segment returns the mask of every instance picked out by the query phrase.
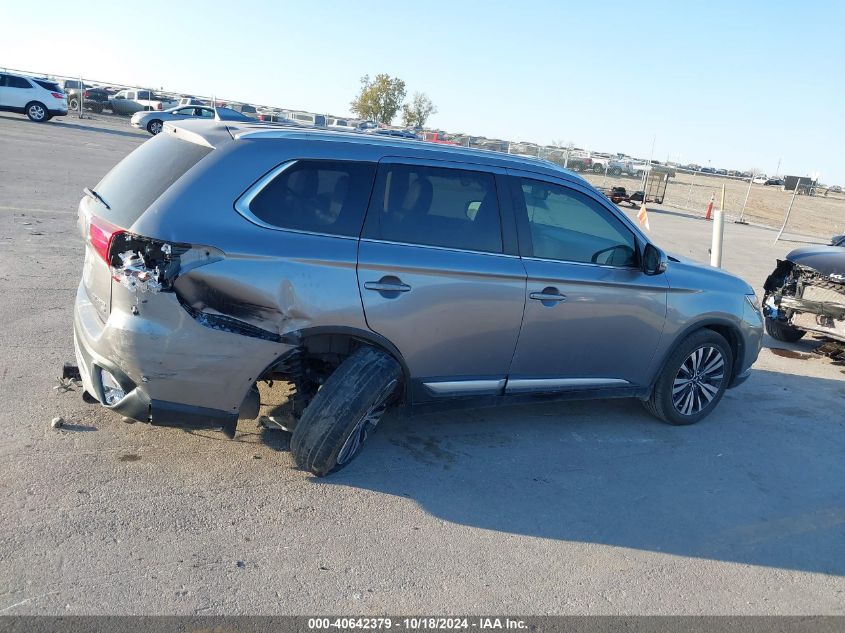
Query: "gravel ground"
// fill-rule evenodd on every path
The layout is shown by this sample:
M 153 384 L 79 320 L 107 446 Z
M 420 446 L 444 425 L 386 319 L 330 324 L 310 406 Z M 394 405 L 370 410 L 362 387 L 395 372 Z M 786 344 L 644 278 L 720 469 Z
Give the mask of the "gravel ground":
M 124 118 L 65 119 L 38 126 L 13 115 L 0 116 L 0 385 L 3 441 L 0 445 L 0 614 L 440 613 L 613 614 L 845 614 L 845 418 L 845 367 L 810 353 L 814 342 L 764 349 L 749 382 L 728 393 L 717 411 L 698 426 L 677 429 L 655 421 L 634 401 L 577 402 L 386 419 L 362 456 L 340 474 L 321 481 L 295 469 L 284 434 L 243 423 L 234 442 L 214 432 L 193 433 L 126 423 L 105 410 L 53 389 L 63 361 L 72 360 L 71 313 L 82 260 L 82 243 L 75 226 L 75 208 L 82 191 L 147 136 L 132 130 Z M 760 287 L 775 259 L 805 240 L 797 235 L 775 245 L 769 228 L 727 225 L 724 266 Z M 649 215 L 655 240 L 671 251 L 706 260 L 711 225 L 680 211 L 655 207 Z M 67 420 L 62 430 L 49 426 L 55 415 Z

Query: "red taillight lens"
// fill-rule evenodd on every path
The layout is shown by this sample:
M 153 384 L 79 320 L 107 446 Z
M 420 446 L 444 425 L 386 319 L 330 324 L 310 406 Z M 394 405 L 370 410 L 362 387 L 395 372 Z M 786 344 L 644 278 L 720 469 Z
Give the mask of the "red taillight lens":
M 64 94 L 56 92 L 51 92 L 51 95 L 55 98 L 59 99 L 63 99 L 65 96 Z
M 90 97 L 89 96 L 89 91 L 87 90 L 86 89 L 83 93 L 83 97 L 86 98 Z
M 157 105 L 157 110 L 162 110 L 163 108 L 162 103 L 159 102 Z
M 109 250 L 111 242 L 117 234 L 124 233 L 125 231 L 103 219 L 94 216 L 91 219 L 89 227 L 89 240 L 91 245 L 100 257 L 109 265 Z

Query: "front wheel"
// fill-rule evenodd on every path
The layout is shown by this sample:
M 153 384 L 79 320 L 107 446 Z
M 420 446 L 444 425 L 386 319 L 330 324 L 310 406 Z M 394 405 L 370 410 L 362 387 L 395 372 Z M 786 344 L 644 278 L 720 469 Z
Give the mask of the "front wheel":
M 721 399 L 731 379 L 731 369 L 733 365 L 733 352 L 724 337 L 712 330 L 702 329 L 688 336 L 669 356 L 656 382 L 651 396 L 644 404 L 647 410 L 662 421 L 674 425 L 690 425 L 709 415 Z
M 47 121 L 50 117 L 47 109 L 45 105 L 39 102 L 32 102 L 26 106 L 26 115 L 31 121 L 39 123 Z
M 74 111 L 78 110 L 79 106 L 79 101 L 77 97 L 71 97 L 68 102 L 68 106 L 70 111 Z
M 766 316 L 765 321 L 765 330 L 773 338 L 779 341 L 793 343 L 801 339 L 805 334 L 805 332 L 792 326 L 787 323 Z
M 593 167 L 593 172 L 597 174 L 601 174 L 605 171 L 603 166 L 599 164 L 595 164 Z
M 291 450 L 299 466 L 318 476 L 324 476 L 345 466 L 356 456 L 392 402 L 402 375 L 400 364 L 386 353 L 371 347 L 363 347 L 352 353 L 329 377 L 311 401 L 294 429 L 291 441 Z
M 148 123 L 147 128 L 148 132 L 152 135 L 157 135 L 162 131 L 163 125 L 163 121 L 155 119 Z

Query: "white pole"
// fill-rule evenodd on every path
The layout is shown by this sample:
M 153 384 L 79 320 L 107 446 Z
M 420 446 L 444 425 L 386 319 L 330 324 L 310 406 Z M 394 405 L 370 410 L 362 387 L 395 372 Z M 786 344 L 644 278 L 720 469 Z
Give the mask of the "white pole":
M 724 227 L 724 210 L 720 208 L 715 211 L 712 236 L 711 251 L 711 258 L 710 265 L 716 267 L 721 267 L 722 250 Z
M 797 182 L 791 198 L 790 203 L 781 228 L 775 239 L 774 243 L 776 244 L 779 239 L 784 231 L 786 225 L 788 221 L 794 202 L 798 187 Z
M 735 223 L 744 224 L 748 224 L 744 220 L 744 213 L 749 198 L 752 185 L 753 181 L 756 176 L 756 174 L 752 172 L 752 176 L 749 180 L 749 182 L 746 195 L 739 220 Z

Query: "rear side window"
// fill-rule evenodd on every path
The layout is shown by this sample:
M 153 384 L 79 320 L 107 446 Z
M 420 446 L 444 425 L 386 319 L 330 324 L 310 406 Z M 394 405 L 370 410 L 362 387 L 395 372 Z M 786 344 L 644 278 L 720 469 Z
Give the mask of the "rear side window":
M 344 161 L 315 161 L 297 161 L 283 171 L 254 197 L 250 203 L 249 210 L 256 218 L 274 227 L 335 235 L 359 236 L 377 167 L 371 163 Z
M 159 134 L 143 143 L 113 168 L 95 188 L 112 209 L 102 209 L 102 217 L 124 228 L 130 227 L 156 199 L 204 157 L 212 151 L 210 147 L 181 140 L 169 134 Z
M 502 253 L 501 224 L 494 176 L 490 173 L 435 167 L 396 164 L 382 167 L 373 198 L 373 210 L 379 217 L 379 232 L 382 240 L 495 253 Z
M 6 81 L 6 87 L 28 89 L 32 87 L 29 81 L 21 77 L 9 75 Z
M 44 80 L 39 80 L 35 79 L 34 81 L 40 86 L 45 89 L 52 92 L 63 92 L 57 83 Z

